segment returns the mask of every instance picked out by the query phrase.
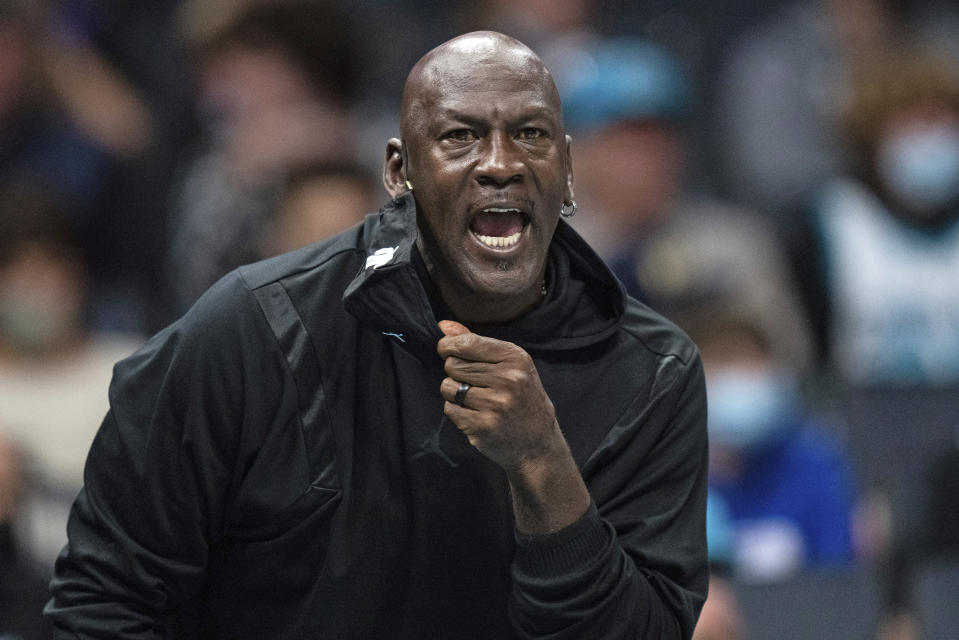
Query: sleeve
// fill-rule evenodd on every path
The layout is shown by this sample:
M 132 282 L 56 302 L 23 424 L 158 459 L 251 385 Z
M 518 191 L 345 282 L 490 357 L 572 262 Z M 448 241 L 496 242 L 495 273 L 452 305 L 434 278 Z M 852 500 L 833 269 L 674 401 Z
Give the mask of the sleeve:
M 69 541 L 56 562 L 50 601 L 44 611 L 55 627 L 54 638 L 143 639 L 163 638 L 179 614 L 195 599 L 203 583 L 209 547 L 224 533 L 231 493 L 236 490 L 235 469 L 244 466 L 243 451 L 256 449 L 255 441 L 281 415 L 283 359 L 271 345 L 269 330 L 254 301 L 237 276 L 230 276 L 210 290 L 184 318 L 153 337 L 140 351 L 116 365 L 110 389 L 110 408 L 90 449 L 85 470 L 85 485 L 74 504 L 68 525 Z
M 708 575 L 705 523 L 707 480 L 707 457 L 705 383 L 698 355 L 688 364 L 674 368 L 671 382 L 637 397 L 632 407 L 586 463 L 582 471 L 594 503 L 579 521 L 553 535 L 518 539 L 513 566 L 513 594 L 510 613 L 519 638 L 548 638 L 552 640 L 592 637 L 614 640 L 630 638 L 690 638 L 706 595 Z

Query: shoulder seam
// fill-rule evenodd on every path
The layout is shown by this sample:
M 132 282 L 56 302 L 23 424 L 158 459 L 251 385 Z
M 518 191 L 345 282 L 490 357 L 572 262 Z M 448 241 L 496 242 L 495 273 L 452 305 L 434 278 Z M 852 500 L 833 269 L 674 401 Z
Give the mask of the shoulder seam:
M 687 336 L 687 342 L 683 348 L 670 351 L 659 350 L 652 347 L 646 339 L 638 332 L 624 324 L 621 329 L 637 340 L 650 352 L 664 358 L 673 357 L 680 361 L 685 366 L 689 366 L 690 362 L 695 358 L 697 348 Z
M 287 271 L 265 280 L 259 281 L 252 281 L 248 276 L 251 267 L 260 263 L 255 263 L 238 267 L 236 271 L 240 277 L 247 289 L 252 292 L 265 286 L 272 284 L 301 273 L 322 267 L 331 261 L 344 253 L 363 254 L 363 250 L 356 247 L 347 247 L 336 251 L 328 255 L 324 256 L 322 260 Z

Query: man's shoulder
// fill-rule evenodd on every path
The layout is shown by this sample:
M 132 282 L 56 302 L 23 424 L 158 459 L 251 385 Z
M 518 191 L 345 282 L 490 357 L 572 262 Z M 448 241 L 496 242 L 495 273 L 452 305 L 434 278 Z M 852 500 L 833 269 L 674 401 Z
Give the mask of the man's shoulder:
M 175 337 L 177 342 L 184 340 L 191 344 L 217 344 L 244 336 L 248 337 L 261 335 L 266 328 L 261 291 L 276 283 L 292 297 L 295 290 L 311 290 L 317 293 L 317 304 L 331 296 L 340 297 L 346 285 L 356 274 L 362 265 L 363 253 L 356 243 L 361 234 L 359 227 L 329 239 L 291 252 L 237 268 L 224 276 L 207 290 L 184 315 L 150 341 L 155 342 Z
M 287 279 L 312 273 L 319 275 L 343 268 L 354 270 L 349 275 L 356 276 L 354 265 L 361 262 L 364 251 L 361 245 L 363 226 L 358 226 L 320 242 L 254 263 L 242 266 L 236 272 L 249 289 L 254 290 L 275 282 L 281 282 Z
M 674 323 L 645 304 L 628 296 L 621 324 L 622 331 L 638 341 L 644 350 L 660 358 L 672 358 L 687 366 L 699 359 L 698 348 L 685 332 Z

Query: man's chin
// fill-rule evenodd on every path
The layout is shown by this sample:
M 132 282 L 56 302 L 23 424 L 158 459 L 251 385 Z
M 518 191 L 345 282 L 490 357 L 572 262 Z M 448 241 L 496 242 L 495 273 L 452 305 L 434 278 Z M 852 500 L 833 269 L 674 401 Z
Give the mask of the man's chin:
M 471 278 L 468 310 L 474 317 L 474 321 L 490 323 L 507 321 L 522 315 L 538 305 L 542 297 L 542 279 L 527 274 L 510 271 L 487 273 L 487 277 Z
M 492 264 L 488 263 L 476 268 L 470 272 L 469 280 L 476 293 L 487 295 L 512 296 L 521 295 L 540 284 L 540 279 L 534 271 L 523 266 L 518 266 L 515 261 L 500 261 Z

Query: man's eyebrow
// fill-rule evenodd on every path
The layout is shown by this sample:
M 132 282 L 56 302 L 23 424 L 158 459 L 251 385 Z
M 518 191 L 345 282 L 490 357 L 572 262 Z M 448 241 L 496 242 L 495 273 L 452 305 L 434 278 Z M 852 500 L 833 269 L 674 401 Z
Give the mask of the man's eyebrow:
M 522 112 L 517 119 L 520 120 L 534 120 L 539 118 L 543 118 L 552 121 L 559 121 L 558 114 L 560 112 L 544 104 L 542 105 L 532 106 L 532 107 Z
M 446 107 L 437 109 L 432 121 L 436 123 L 453 121 L 474 125 L 484 124 L 487 119 L 485 115 L 472 112 L 467 108 Z M 545 104 L 531 105 L 509 120 L 516 122 L 521 122 L 534 120 L 542 118 L 551 121 L 558 121 L 556 111 Z
M 435 120 L 451 120 L 467 122 L 480 121 L 480 117 L 472 114 L 466 110 L 454 108 L 443 108 L 438 109 L 434 117 Z

